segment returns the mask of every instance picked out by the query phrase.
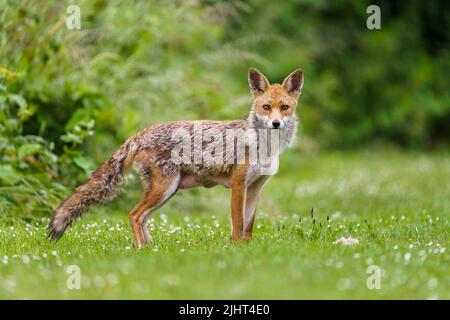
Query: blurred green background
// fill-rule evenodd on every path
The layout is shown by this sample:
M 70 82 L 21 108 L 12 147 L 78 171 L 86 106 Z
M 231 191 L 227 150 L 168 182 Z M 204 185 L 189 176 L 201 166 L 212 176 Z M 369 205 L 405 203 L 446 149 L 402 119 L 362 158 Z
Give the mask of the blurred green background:
M 246 79 L 248 66 L 258 67 L 272 82 L 279 82 L 295 68 L 302 68 L 306 76 L 298 112 L 301 126 L 298 142 L 287 155 L 287 163 L 295 163 L 302 153 L 309 154 L 331 149 L 390 148 L 428 152 L 447 149 L 450 141 L 450 63 L 449 44 L 450 14 L 447 1 L 363 1 L 359 0 L 233 1 L 26 1 L 0 0 L 0 213 L 47 214 L 100 163 L 106 160 L 128 136 L 158 121 L 181 119 L 232 119 L 246 117 L 251 101 Z M 370 30 L 366 28 L 367 6 L 375 3 L 381 7 L 381 30 Z M 81 30 L 70 30 L 66 27 L 67 7 L 73 3 L 81 8 Z M 191 204 L 196 191 L 191 191 L 184 201 Z M 137 192 L 128 196 L 134 199 L 139 196 Z

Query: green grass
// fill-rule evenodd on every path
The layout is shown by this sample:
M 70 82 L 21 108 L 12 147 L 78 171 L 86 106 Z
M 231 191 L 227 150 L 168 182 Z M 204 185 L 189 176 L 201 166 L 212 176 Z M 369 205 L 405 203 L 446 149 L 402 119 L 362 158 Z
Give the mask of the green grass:
M 450 299 L 449 265 L 450 161 L 448 154 L 422 154 L 372 151 L 352 153 L 330 153 L 298 157 L 292 149 L 282 160 L 280 173 L 270 181 L 263 192 L 252 242 L 233 244 L 229 240 L 228 190 L 217 188 L 180 193 L 154 216 L 149 225 L 155 242 L 154 246 L 139 250 L 132 248 L 132 236 L 126 213 L 133 205 L 136 189 L 105 208 L 96 207 L 70 230 L 57 245 L 45 241 L 45 228 L 48 218 L 7 216 L 0 219 L 0 298 L 135 298 L 142 299 L 225 298 L 254 298 L 295 299 L 299 298 L 404 299 Z M 382 269 L 381 290 L 369 290 L 366 286 L 368 265 L 377 265 Z M 66 286 L 68 265 L 79 265 L 82 277 L 81 290 L 69 290 Z M 332 243 L 342 236 L 352 236 L 360 241 L 360 245 L 346 246 Z

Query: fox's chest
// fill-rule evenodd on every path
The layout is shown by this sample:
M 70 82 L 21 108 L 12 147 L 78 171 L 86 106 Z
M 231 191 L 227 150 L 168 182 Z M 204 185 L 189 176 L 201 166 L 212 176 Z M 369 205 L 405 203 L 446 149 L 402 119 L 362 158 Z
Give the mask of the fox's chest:
M 276 156 L 269 159 L 264 163 L 251 164 L 248 169 L 247 176 L 247 184 L 250 185 L 257 180 L 262 177 L 266 177 L 268 178 L 274 175 L 278 172 L 279 166 L 279 158 L 280 157 Z

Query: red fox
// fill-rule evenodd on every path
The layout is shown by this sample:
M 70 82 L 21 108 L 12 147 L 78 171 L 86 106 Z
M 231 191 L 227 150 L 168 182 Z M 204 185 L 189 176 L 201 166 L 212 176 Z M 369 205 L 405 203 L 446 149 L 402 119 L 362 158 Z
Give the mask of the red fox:
M 91 174 L 90 179 L 82 185 L 56 209 L 48 228 L 49 239 L 56 241 L 60 239 L 66 229 L 92 205 L 113 199 L 120 192 L 120 184 L 124 177 L 124 171 L 133 166 L 140 176 L 145 190 L 144 198 L 130 211 L 129 218 L 133 231 L 135 245 L 139 248 L 152 242 L 146 223 L 150 214 L 160 207 L 174 195 L 177 190 L 200 186 L 209 187 L 221 185 L 231 189 L 231 240 L 251 240 L 257 202 L 263 185 L 277 170 L 278 156 L 293 140 L 297 127 L 296 106 L 301 93 L 304 79 L 302 70 L 297 69 L 284 79 L 283 84 L 271 84 L 263 74 L 252 67 L 248 72 L 248 80 L 253 101 L 249 115 L 245 120 L 222 121 L 201 120 L 197 121 L 177 121 L 161 123 L 144 129 L 127 139 L 112 157 Z M 252 154 L 260 155 L 263 149 L 270 150 L 269 165 L 272 169 L 275 162 L 275 169 L 267 173 L 263 170 L 267 166 L 259 161 L 251 161 Z M 239 137 L 255 130 L 259 131 L 259 139 L 246 139 L 239 150 Z M 278 145 L 273 143 L 273 137 L 279 137 Z M 229 133 L 239 132 L 230 138 Z M 180 149 L 184 154 L 180 158 Z M 269 134 L 270 142 L 266 141 Z M 228 152 L 223 153 L 224 147 Z

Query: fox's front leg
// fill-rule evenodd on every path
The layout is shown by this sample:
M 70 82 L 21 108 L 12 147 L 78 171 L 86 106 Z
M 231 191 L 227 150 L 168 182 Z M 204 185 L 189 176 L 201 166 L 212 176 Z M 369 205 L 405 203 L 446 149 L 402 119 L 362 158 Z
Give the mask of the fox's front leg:
M 246 201 L 244 219 L 244 238 L 248 240 L 252 239 L 252 234 L 255 217 L 257 204 L 258 202 L 260 193 L 263 186 L 267 180 L 268 180 L 269 176 L 262 176 L 249 186 L 248 187 L 246 195 Z
M 237 165 L 234 170 L 232 175 L 231 182 L 231 209 L 232 231 L 231 229 L 232 240 L 239 240 L 243 238 L 243 220 L 245 208 L 247 186 L 246 185 L 246 180 L 248 165 Z

